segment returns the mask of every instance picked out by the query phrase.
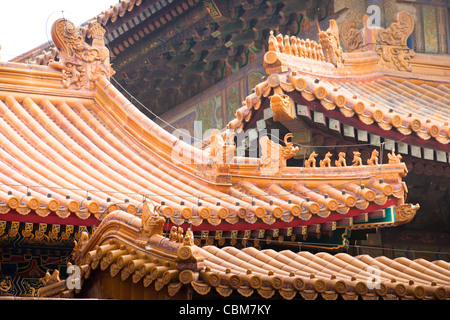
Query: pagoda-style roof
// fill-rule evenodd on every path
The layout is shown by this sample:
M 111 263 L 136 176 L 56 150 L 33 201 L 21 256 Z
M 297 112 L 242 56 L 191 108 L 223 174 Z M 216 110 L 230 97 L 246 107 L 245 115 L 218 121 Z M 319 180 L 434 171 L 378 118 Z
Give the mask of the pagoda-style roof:
M 408 299 L 450 299 L 450 267 L 449 262 L 402 258 L 390 259 L 384 256 L 374 258 L 368 255 L 351 256 L 345 253 L 335 254 L 285 251 L 261 250 L 250 247 L 243 249 L 232 247 L 194 246 L 191 230 L 172 229 L 167 237 L 163 233 L 164 219 L 156 212 L 152 212 L 146 201 L 142 220 L 134 215 L 118 210 L 109 214 L 91 237 L 85 232 L 76 244 L 72 255 L 71 270 L 77 270 L 70 279 L 60 280 L 58 270 L 42 279 L 44 285 L 39 291 L 39 297 L 73 297 L 139 299 L 147 297 L 182 298 L 180 294 L 188 289 L 196 293 L 182 296 L 194 299 L 203 295 L 225 297 L 235 294 L 245 297 L 258 296 L 268 299 L 275 298 L 292 299 L 297 296 L 311 301 L 319 297 L 328 300 L 342 298 L 347 300 Z M 102 285 L 95 285 L 95 279 L 102 279 Z M 108 282 L 115 278 L 114 286 Z
M 263 102 L 269 98 L 274 120 L 283 123 L 287 128 L 295 127 L 295 118 L 311 119 L 341 133 L 341 124 L 365 131 L 385 139 L 387 151 L 391 151 L 400 140 L 403 144 L 430 149 L 425 158 L 446 162 L 446 155 L 450 150 L 450 115 L 449 102 L 450 84 L 448 76 L 448 57 L 416 53 L 407 46 L 407 39 L 415 26 L 412 18 L 407 12 L 399 12 L 389 28 L 370 28 L 366 27 L 362 30 L 349 30 L 348 23 L 343 24 L 339 31 L 335 21 L 331 19 L 329 29 L 319 31 L 319 42 L 271 33 L 269 41 L 269 48 L 264 57 L 264 64 L 268 77 L 254 88 L 254 92 L 245 99 L 235 118 L 227 126 L 233 130 L 247 129 L 262 117 L 261 105 L 269 106 Z M 340 41 L 347 45 L 347 51 L 343 52 Z M 363 33 L 370 33 L 370 37 L 361 38 Z M 433 149 L 437 154 L 433 156 Z
M 285 137 L 285 147 L 264 136 L 260 138 L 262 158 L 242 158 L 234 156 L 235 148 L 230 133 L 213 132 L 209 149 L 203 150 L 190 145 L 160 127 L 147 117 L 109 82 L 109 78 L 114 72 L 109 65 L 109 54 L 103 42 L 104 29 L 98 24 L 92 24 L 86 33 L 82 33 L 67 20 L 59 19 L 52 28 L 52 37 L 59 51 L 59 60 L 51 62 L 49 66 L 34 66 L 12 63 L 1 63 L 0 106 L 2 112 L 0 137 L 2 144 L 0 179 L 3 219 L 9 221 L 67 224 L 94 226 L 109 212 L 118 209 L 140 215 L 143 201 L 148 201 L 175 226 L 190 227 L 198 235 L 214 231 L 217 238 L 244 233 L 246 238 L 252 233 L 277 230 L 289 236 L 294 234 L 319 236 L 323 233 L 331 235 L 338 225 L 346 229 L 398 225 L 411 220 L 419 206 L 405 203 L 406 187 L 402 181 L 407 172 L 405 166 L 394 153 L 391 162 L 379 165 L 376 152 L 368 165 L 364 164 L 355 152 L 353 167 L 331 163 L 325 159 L 316 162 L 313 156 L 309 167 L 287 167 L 285 162 L 299 150 L 289 142 L 289 135 Z M 84 35 L 92 38 L 92 45 L 85 43 Z

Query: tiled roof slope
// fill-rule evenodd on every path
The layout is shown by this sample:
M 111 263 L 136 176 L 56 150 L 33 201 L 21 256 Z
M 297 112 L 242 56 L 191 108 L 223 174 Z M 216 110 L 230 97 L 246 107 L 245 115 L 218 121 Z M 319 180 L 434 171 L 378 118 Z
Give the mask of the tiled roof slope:
M 326 253 L 313 254 L 305 251 L 295 252 L 288 250 L 278 252 L 271 249 L 259 250 L 250 247 L 241 250 L 233 247 L 218 248 L 214 246 L 205 246 L 201 248 L 194 245 L 188 231 L 184 234 L 172 230 L 168 238 L 162 235 L 163 218 L 156 213 L 143 214 L 151 231 L 144 236 L 147 231 L 145 222 L 139 218 L 121 211 L 114 211 L 108 215 L 90 239 L 86 232 L 74 249 L 72 263 L 80 267 L 81 287 L 76 292 L 82 291 L 84 285 L 92 275 L 99 271 L 109 272 L 111 277 L 120 277 L 122 281 L 131 278 L 135 285 L 158 291 L 166 288 L 169 295 L 173 296 L 184 286 L 190 286 L 201 295 L 211 294 L 215 291 L 225 298 L 234 292 L 246 297 L 258 295 L 267 299 L 280 297 L 291 300 L 295 297 L 312 300 L 320 296 L 325 299 L 410 299 L 450 299 L 450 264 L 443 261 L 427 261 L 423 259 L 412 260 L 405 258 L 390 259 L 384 256 L 373 258 L 367 255 L 353 257 L 345 253 L 340 253 L 333 255 Z M 65 280 L 60 280 L 56 273 L 52 278 L 49 273 L 44 280 L 45 286 L 38 291 L 41 297 L 51 296 L 74 297 L 75 291 L 67 288 Z
M 224 135 L 213 135 L 217 143 L 208 150 L 198 149 L 166 131 L 144 115 L 110 83 L 108 78 L 115 73 L 110 67 L 108 51 L 103 44 L 104 29 L 95 23 L 88 32 L 93 38 L 92 45 L 87 44 L 68 20 L 59 19 L 52 29 L 53 40 L 59 49 L 60 60 L 52 62 L 49 67 L 7 63 L 0 64 L 0 138 L 1 142 L 0 197 L 4 214 L 3 218 L 13 220 L 15 214 L 30 215 L 29 219 L 50 223 L 71 217 L 79 224 L 94 225 L 108 212 L 117 209 L 140 214 L 143 200 L 147 199 L 175 224 L 193 225 L 194 231 L 217 230 L 220 223 L 225 230 L 249 230 L 303 226 L 308 224 L 335 223 L 339 220 L 381 211 L 390 207 L 396 207 L 396 217 L 390 225 L 405 223 L 412 219 L 418 207 L 405 204 L 406 187 L 402 181 L 407 172 L 405 165 L 398 161 L 377 166 L 377 159 L 370 165 L 358 163 L 351 167 L 312 164 L 310 168 L 286 167 L 286 160 L 297 151 L 286 141 L 285 147 L 262 137 L 264 153 L 262 158 L 235 158 L 233 146 L 222 142 Z M 89 55 L 97 55 L 94 60 Z
M 386 131 L 392 130 L 404 135 L 414 135 L 428 142 L 435 140 L 443 145 L 439 147 L 446 149 L 446 145 L 449 143 L 450 129 L 449 121 L 450 117 L 450 111 L 448 107 L 450 90 L 450 84 L 429 82 L 379 76 L 368 79 L 355 80 L 350 77 L 343 77 L 336 79 L 324 78 L 317 74 L 298 74 L 294 77 L 287 74 L 274 74 L 269 77 L 271 81 L 285 87 L 286 92 L 297 93 L 309 101 L 317 99 L 324 107 L 324 111 L 338 110 L 347 118 L 355 117 L 365 124 L 374 124 Z M 250 96 L 246 101 L 252 104 L 241 107 L 236 118 L 228 126 L 235 129 L 245 126 L 245 120 L 251 120 L 245 117 L 254 107 L 258 108 L 261 103 L 260 99 L 264 99 L 263 90 L 270 90 L 269 80 L 260 84 L 260 91 Z
M 315 111 L 319 111 L 338 119 L 344 123 L 365 126 L 366 130 L 376 130 L 377 134 L 400 140 L 408 141 L 416 145 L 426 145 L 437 150 L 449 151 L 450 133 L 450 110 L 449 106 L 450 92 L 448 57 L 415 53 L 406 46 L 406 37 L 404 43 L 388 44 L 383 40 L 384 31 L 396 39 L 401 37 L 395 33 L 393 26 L 399 23 L 394 21 L 389 29 L 378 31 L 378 39 L 371 49 L 343 53 L 339 44 L 339 36 L 336 24 L 332 19 L 329 30 L 319 32 L 319 42 L 280 35 L 272 35 L 269 41 L 269 51 L 265 54 L 264 63 L 268 77 L 254 88 L 254 92 L 245 99 L 243 106 L 236 112 L 236 118 L 228 124 L 228 128 L 243 129 L 265 100 L 275 95 L 286 95 L 299 104 L 306 104 Z M 396 21 L 409 21 L 400 17 L 410 17 L 406 12 L 399 12 L 396 16 Z M 275 104 L 271 102 L 274 116 L 283 117 Z M 403 55 L 383 55 L 389 50 L 393 52 L 407 52 Z M 324 52 L 332 52 L 325 56 Z
M 64 218 L 73 215 L 86 220 L 92 215 L 99 219 L 107 211 L 119 208 L 132 212 L 138 212 L 144 197 L 159 205 L 165 203 L 163 213 L 171 218 L 190 219 L 197 225 L 204 221 L 216 225 L 224 221 L 235 224 L 239 221 L 255 222 L 259 218 L 271 225 L 274 221 L 308 220 L 312 217 L 327 217 L 332 213 L 346 214 L 352 208 L 363 210 L 373 204 L 377 208 L 402 202 L 405 190 L 400 178 L 406 173 L 403 163 L 387 165 L 381 170 L 376 166 L 363 166 L 356 168 L 308 168 L 301 172 L 297 169 L 286 167 L 282 176 L 270 178 L 261 174 L 258 164 L 230 164 L 232 179 L 222 183 L 211 182 L 198 175 L 197 165 L 171 162 L 173 144 L 182 146 L 186 153 L 197 153 L 198 157 L 208 158 L 209 154 L 186 144 L 162 129 L 143 115 L 104 78 L 100 78 L 94 92 L 65 91 L 47 88 L 12 88 L 5 77 L 0 89 L 1 128 L 0 137 L 2 144 L 0 182 L 0 197 L 9 208 L 20 212 L 20 206 L 27 206 L 43 218 L 49 214 Z M 27 69 L 20 65 L 4 65 L 0 66 L 1 72 L 11 72 L 16 76 L 26 78 Z M 35 73 L 44 71 L 57 78 L 58 73 L 40 66 Z M 27 89 L 39 91 L 27 93 Z M 395 179 L 385 179 L 389 175 Z

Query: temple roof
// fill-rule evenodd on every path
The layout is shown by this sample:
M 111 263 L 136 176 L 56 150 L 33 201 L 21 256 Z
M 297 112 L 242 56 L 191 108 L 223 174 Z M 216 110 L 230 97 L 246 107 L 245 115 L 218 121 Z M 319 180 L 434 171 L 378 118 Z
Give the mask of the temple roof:
M 146 112 L 145 108 L 140 108 L 148 116 L 158 115 L 185 101 L 253 61 L 257 55 L 263 52 L 271 28 L 278 28 L 281 32 L 299 33 L 305 20 L 323 19 L 330 13 L 332 0 L 315 0 L 310 3 L 293 0 L 282 0 L 275 3 L 265 0 L 260 1 L 214 0 L 201 1 L 197 0 L 125 0 L 117 3 L 86 22 L 82 27 L 87 28 L 90 23 L 98 22 L 106 29 L 105 43 L 110 50 L 116 72 L 115 79 L 153 112 Z M 15 62 L 46 64 L 56 56 L 57 52 L 50 42 L 11 60 Z
M 79 278 L 80 286 L 74 289 L 64 280 L 60 280 L 57 271 L 43 279 L 44 285 L 39 291 L 40 297 L 74 297 L 76 293 L 82 292 L 85 285 L 95 273 L 106 272 L 112 277 L 120 277 L 123 282 L 130 278 L 135 285 L 159 291 L 166 287 L 169 296 L 174 296 L 184 286 L 190 286 L 200 295 L 212 294 L 214 290 L 221 296 L 226 297 L 235 292 L 246 298 L 257 294 L 265 299 L 274 298 L 293 299 L 296 295 L 311 301 L 319 296 L 331 301 L 339 297 L 347 299 L 449 299 L 450 291 L 450 264 L 441 260 L 432 262 L 422 259 L 411 260 L 404 257 L 393 259 L 382 256 L 374 258 L 368 255 L 351 256 L 345 253 L 331 255 L 327 253 L 294 252 L 289 250 L 277 251 L 271 249 L 259 250 L 251 247 L 242 249 L 233 247 L 197 246 L 193 244 L 191 231 L 174 228 L 167 237 L 163 235 L 162 225 L 166 222 L 159 214 L 150 211 L 149 207 L 144 203 L 144 213 L 142 219 L 119 210 L 109 214 L 90 238 L 85 232 L 73 250 L 72 262 L 80 268 Z
M 285 124 L 289 128 L 289 121 L 298 117 L 310 116 L 311 111 L 322 113 L 328 118 L 336 119 L 342 123 L 351 125 L 392 140 L 448 152 L 450 139 L 449 104 L 450 83 L 448 79 L 448 58 L 444 56 L 434 56 L 416 53 L 406 45 L 406 39 L 413 30 L 414 24 L 409 14 L 400 11 L 388 29 L 370 29 L 374 40 L 370 43 L 361 42 L 359 48 L 344 52 L 339 43 L 339 31 L 334 20 L 330 20 L 330 29 L 319 32 L 320 42 L 310 40 L 272 34 L 269 43 L 269 49 L 264 58 L 264 65 L 269 76 L 254 88 L 254 92 L 245 99 L 235 118 L 227 126 L 233 129 L 246 129 L 257 111 L 267 98 L 271 99 L 270 107 L 272 108 L 274 120 Z M 280 108 L 281 97 L 285 98 L 284 108 Z M 394 43 L 386 42 L 391 39 L 403 39 Z M 356 30 L 362 32 L 367 30 Z
M 109 65 L 109 54 L 103 42 L 104 29 L 98 24 L 92 24 L 86 35 L 93 38 L 90 46 L 69 21 L 60 18 L 52 29 L 53 39 L 59 50 L 59 60 L 51 62 L 49 66 L 32 66 L 15 63 L 1 63 L 0 68 L 1 147 L 0 192 L 4 220 L 16 222 L 18 212 L 24 221 L 94 226 L 109 212 L 118 209 L 140 215 L 143 201 L 147 200 L 175 225 L 191 226 L 195 232 L 206 231 L 258 230 L 285 228 L 298 228 L 306 235 L 306 226 L 310 226 L 313 233 L 333 231 L 340 220 L 347 228 L 352 228 L 354 218 L 368 224 L 360 228 L 373 228 L 369 220 L 384 217 L 389 209 L 392 214 L 390 220 L 384 220 L 379 226 L 390 226 L 410 222 L 419 206 L 405 203 L 407 189 L 401 179 L 408 173 L 405 166 L 394 153 L 390 163 L 378 164 L 378 151 L 374 150 L 370 163 L 363 164 L 356 151 L 353 166 L 342 164 L 333 165 L 326 159 L 316 161 L 312 156 L 309 168 L 286 167 L 286 161 L 299 150 L 289 142 L 289 135 L 285 137 L 283 146 L 265 136 L 261 137 L 262 157 L 242 158 L 234 156 L 235 148 L 227 133 L 213 132 L 209 149 L 203 150 L 188 144 L 178 137 L 164 130 L 146 116 L 111 84 L 109 78 L 114 72 Z

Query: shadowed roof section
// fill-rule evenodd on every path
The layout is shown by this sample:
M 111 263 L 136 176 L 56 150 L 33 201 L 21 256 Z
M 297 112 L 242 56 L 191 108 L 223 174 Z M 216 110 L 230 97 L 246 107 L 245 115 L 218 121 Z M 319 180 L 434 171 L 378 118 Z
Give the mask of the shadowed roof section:
M 65 280 L 60 280 L 57 271 L 43 279 L 45 285 L 39 291 L 40 297 L 75 297 L 89 287 L 89 281 L 101 273 L 127 283 L 129 295 L 121 298 L 130 299 L 134 292 L 142 292 L 134 298 L 144 298 L 142 291 L 133 289 L 138 287 L 167 293 L 168 297 L 175 297 L 186 285 L 200 295 L 210 295 L 217 294 L 223 298 L 237 293 L 243 297 L 257 296 L 265 298 L 281 298 L 289 300 L 298 297 L 308 300 L 313 300 L 319 297 L 332 301 L 339 297 L 347 300 L 408 299 L 449 299 L 450 290 L 450 264 L 441 260 L 432 262 L 421 259 L 412 260 L 405 258 L 390 259 L 384 256 L 372 257 L 365 255 L 353 257 L 345 253 L 340 253 L 333 255 L 326 253 L 313 254 L 305 251 L 295 252 L 288 250 L 278 252 L 271 249 L 259 250 L 251 247 L 242 249 L 231 247 L 220 248 L 213 246 L 198 247 L 193 244 L 191 231 L 171 230 L 168 237 L 164 237 L 162 227 L 165 221 L 159 214 L 150 212 L 148 205 L 144 204 L 144 213 L 142 219 L 121 211 L 114 211 L 104 219 L 95 234 L 90 237 L 85 232 L 76 245 L 72 255 L 74 264 L 80 268 L 80 286 L 76 290 Z

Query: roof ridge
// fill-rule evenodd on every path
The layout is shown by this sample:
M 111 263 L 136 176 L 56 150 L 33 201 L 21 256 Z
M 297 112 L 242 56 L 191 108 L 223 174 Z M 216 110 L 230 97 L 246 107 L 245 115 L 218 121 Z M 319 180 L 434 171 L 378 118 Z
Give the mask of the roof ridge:
M 57 271 L 51 276 L 49 272 L 42 280 L 45 285 L 37 291 L 40 297 L 51 296 L 74 297 L 75 293 L 82 291 L 85 281 L 95 273 L 99 266 L 102 271 L 108 270 L 112 278 L 120 273 L 120 281 L 126 281 L 130 276 L 134 284 L 139 284 L 150 290 L 159 291 L 166 286 L 170 297 L 175 296 L 182 286 L 190 286 L 198 293 L 204 295 L 214 287 L 221 296 L 228 296 L 234 290 L 246 298 L 255 291 L 264 298 L 271 298 L 276 291 L 285 299 L 291 300 L 298 292 L 304 299 L 315 299 L 319 294 L 326 299 L 335 299 L 340 295 L 345 299 L 373 299 L 383 298 L 448 299 L 450 284 L 448 276 L 436 277 L 437 273 L 435 264 L 428 262 L 420 265 L 406 258 L 391 260 L 383 256 L 372 258 L 367 255 L 354 257 L 342 252 L 335 255 L 313 254 L 306 251 L 295 252 L 288 250 L 277 252 L 273 250 L 260 250 L 253 248 L 238 249 L 233 247 L 198 246 L 194 244 L 192 231 L 173 226 L 168 237 L 164 236 L 162 228 L 166 220 L 145 206 L 142 219 L 119 210 L 111 213 L 106 217 L 94 234 L 83 233 L 75 244 L 72 254 L 72 261 L 68 263 L 69 268 L 74 264 L 79 272 L 67 280 L 60 280 Z M 77 288 L 71 280 L 79 281 Z

